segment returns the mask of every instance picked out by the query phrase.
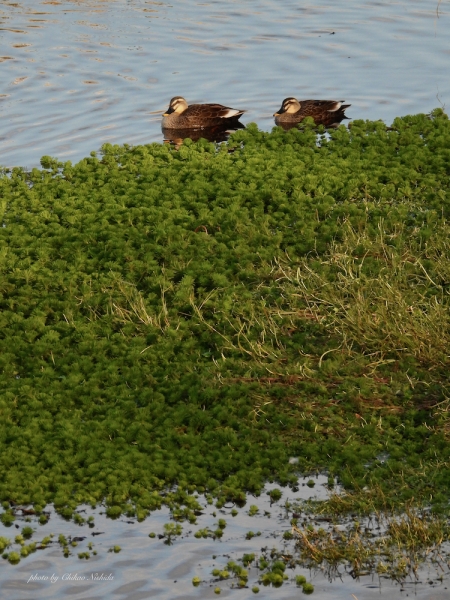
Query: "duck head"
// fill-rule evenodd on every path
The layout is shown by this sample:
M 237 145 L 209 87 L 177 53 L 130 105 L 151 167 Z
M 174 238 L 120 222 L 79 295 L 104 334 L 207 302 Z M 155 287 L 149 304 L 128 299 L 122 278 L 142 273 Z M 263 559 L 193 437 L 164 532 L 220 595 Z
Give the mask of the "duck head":
M 184 98 L 180 96 L 176 96 L 170 100 L 169 107 L 163 116 L 167 116 L 175 112 L 175 113 L 180 114 L 184 112 L 188 108 L 188 104 Z
M 301 106 L 300 102 L 296 98 L 288 97 L 283 100 L 281 107 L 273 116 L 275 117 L 285 112 L 290 113 L 295 113 L 300 110 Z

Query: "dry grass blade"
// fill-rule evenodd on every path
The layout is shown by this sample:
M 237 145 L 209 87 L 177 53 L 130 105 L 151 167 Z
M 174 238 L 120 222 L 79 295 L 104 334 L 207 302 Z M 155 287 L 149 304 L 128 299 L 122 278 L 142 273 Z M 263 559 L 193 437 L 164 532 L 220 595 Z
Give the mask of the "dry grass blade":
M 301 564 L 308 567 L 321 566 L 329 576 L 336 576 L 339 565 L 343 565 L 355 577 L 370 573 L 382 574 L 402 582 L 407 577 L 416 577 L 420 564 L 431 558 L 438 566 L 444 563 L 441 554 L 442 544 L 450 539 L 450 525 L 447 519 L 420 510 L 410 502 L 402 514 L 394 514 L 390 508 L 379 510 L 369 503 L 365 519 L 361 516 L 361 522 L 353 518 L 344 525 L 316 529 L 310 524 L 304 530 L 293 524 L 292 531 L 298 538 L 296 546 Z M 332 521 L 337 515 L 342 524 L 342 514 L 348 511 L 354 513 L 355 507 L 355 499 L 344 494 L 341 503 L 338 494 L 333 494 L 329 501 L 319 503 L 313 510 L 317 514 L 324 513 L 330 516 Z M 386 499 L 379 489 L 381 502 Z
M 157 328 L 163 330 L 162 322 L 169 327 L 167 308 L 165 302 L 163 287 L 161 290 L 161 297 L 162 309 L 159 315 L 155 316 L 148 313 L 145 301 L 141 293 L 134 285 L 122 280 L 116 280 L 114 288 L 115 295 L 119 293 L 123 302 L 119 304 L 118 300 L 110 299 L 110 308 L 111 312 L 120 322 L 124 323 L 137 322 L 143 325 Z
M 327 330 L 338 335 L 349 350 L 356 346 L 366 354 L 393 355 L 408 353 L 423 363 L 443 366 L 449 363 L 450 329 L 449 292 L 439 282 L 450 282 L 450 228 L 443 224 L 432 244 L 423 247 L 410 241 L 401 230 L 388 237 L 381 230 L 375 240 L 365 233 L 357 233 L 348 224 L 344 229 L 344 241 L 334 244 L 326 257 L 317 260 L 322 264 L 313 270 L 308 259 L 304 259 L 295 271 L 284 264 L 282 273 L 285 279 L 279 282 L 285 294 L 289 287 L 292 309 L 297 308 L 298 304 L 312 314 L 316 320 L 326 325 Z M 433 265 L 432 275 L 424 263 Z

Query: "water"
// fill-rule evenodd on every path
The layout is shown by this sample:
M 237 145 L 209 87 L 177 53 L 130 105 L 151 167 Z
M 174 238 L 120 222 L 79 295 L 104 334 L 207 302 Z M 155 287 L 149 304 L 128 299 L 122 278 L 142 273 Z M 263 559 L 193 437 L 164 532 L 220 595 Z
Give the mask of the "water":
M 46 550 L 38 550 L 14 566 L 5 561 L 0 563 L 0 598 L 11 600 L 47 600 L 65 598 L 76 600 L 100 600 L 107 597 L 122 600 L 142 600 L 153 598 L 160 600 L 199 600 L 217 597 L 213 591 L 218 585 L 221 589 L 220 598 L 238 597 L 242 600 L 262 597 L 277 600 L 289 600 L 304 596 L 293 580 L 295 575 L 303 575 L 316 587 L 312 598 L 319 600 L 352 600 L 370 600 L 376 598 L 399 600 L 409 597 L 425 600 L 449 600 L 449 566 L 444 559 L 445 551 L 450 552 L 448 543 L 441 550 L 441 565 L 424 565 L 418 571 L 418 581 L 407 579 L 403 585 L 375 575 L 364 576 L 356 581 L 341 567 L 341 576 L 329 581 L 327 575 L 319 569 L 313 572 L 298 567 L 293 571 L 287 568 L 289 579 L 279 588 L 260 586 L 260 593 L 256 596 L 251 589 L 258 582 L 259 570 L 254 566 L 249 569 L 248 587 L 240 590 L 230 587 L 236 579 L 218 581 L 211 573 L 214 568 L 224 569 L 229 559 L 237 561 L 246 553 L 262 554 L 261 548 L 277 549 L 288 555 L 294 552 L 294 541 L 282 541 L 283 532 L 291 530 L 292 507 L 289 513 L 283 507 L 286 500 L 294 504 L 310 498 L 324 500 L 329 496 L 326 487 L 327 477 L 318 475 L 313 488 L 306 486 L 307 478 L 301 480 L 298 492 L 283 488 L 282 500 L 272 505 L 266 492 L 256 498 L 249 495 L 247 504 L 233 517 L 231 513 L 235 506 L 230 504 L 219 510 L 208 504 L 202 496 L 198 499 L 204 510 L 195 525 L 184 522 L 182 535 L 167 546 L 157 535 L 164 533 L 164 525 L 171 518 L 167 508 L 156 511 L 142 524 L 123 517 L 115 521 L 105 518 L 103 508 L 80 507 L 84 517 L 95 515 L 95 527 L 81 526 L 66 521 L 51 511 L 51 517 L 47 525 L 30 524 L 36 531 L 31 539 L 38 541 L 54 532 L 54 541 Z M 205 526 L 215 530 L 219 518 L 227 520 L 223 538 L 219 540 L 195 538 L 194 533 Z M 81 538 L 69 557 L 65 559 L 57 540 L 59 534 Z M 20 529 L 0 527 L 0 535 L 12 539 L 26 523 L 23 517 L 17 520 Z M 76 553 L 88 551 L 88 542 L 93 542 L 97 555 L 87 560 L 78 558 Z M 256 516 L 249 516 L 249 507 L 253 504 L 260 508 Z M 203 581 L 199 587 L 193 587 L 191 579 L 196 575 Z M 121 547 L 120 553 L 107 552 L 114 544 Z M 250 531 L 261 534 L 247 540 L 245 535 Z M 318 522 L 316 526 L 327 527 L 326 523 Z M 266 491 L 278 486 L 268 485 Z M 151 531 L 156 537 L 148 538 Z
M 270 130 L 274 123 L 272 115 L 285 96 L 345 100 L 353 105 L 346 113 L 352 118 L 384 119 L 388 124 L 397 116 L 427 111 L 450 102 L 449 60 L 450 56 L 450 13 L 448 0 L 309 1 L 233 0 L 155 2 L 146 0 L 27 0 L 1 3 L 0 10 L 0 165 L 36 166 L 43 154 L 75 162 L 105 142 L 137 144 L 163 140 L 159 121 L 172 95 L 183 95 L 191 102 L 218 102 L 247 111 L 242 122 L 257 122 L 262 129 Z

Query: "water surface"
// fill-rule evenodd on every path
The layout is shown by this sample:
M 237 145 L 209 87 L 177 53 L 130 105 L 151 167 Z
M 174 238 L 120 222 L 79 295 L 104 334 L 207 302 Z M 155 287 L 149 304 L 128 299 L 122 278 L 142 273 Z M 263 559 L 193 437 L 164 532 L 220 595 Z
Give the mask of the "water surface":
M 210 574 L 214 568 L 224 569 L 228 560 L 239 561 L 246 552 L 261 556 L 261 548 L 282 550 L 286 554 L 294 553 L 294 541 L 282 541 L 283 532 L 291 530 L 290 516 L 283 505 L 287 501 L 292 503 L 310 498 L 325 500 L 328 495 L 326 488 L 327 476 L 316 476 L 314 489 L 306 485 L 307 478 L 301 479 L 297 493 L 284 487 L 282 499 L 273 505 L 265 492 L 259 497 L 249 496 L 247 504 L 234 518 L 230 512 L 235 507 L 232 503 L 219 510 L 207 504 L 203 496 L 198 499 L 204 508 L 196 524 L 182 523 L 182 536 L 175 539 L 171 546 L 157 537 L 164 532 L 164 524 L 170 520 L 168 508 L 153 512 L 143 524 L 123 517 L 115 521 L 105 518 L 104 508 L 80 507 L 82 516 L 95 515 L 95 525 L 93 529 L 66 521 L 51 511 L 51 517 L 47 525 L 32 524 L 37 530 L 32 539 L 37 541 L 52 532 L 56 534 L 53 543 L 45 550 L 38 550 L 15 566 L 2 561 L 0 573 L 0 589 L 7 600 L 99 600 L 110 598 L 121 600 L 143 600 L 147 599 L 170 600 L 200 600 L 222 598 L 290 600 L 305 597 L 292 579 L 301 573 L 315 586 L 311 599 L 320 600 L 370 600 L 374 599 L 397 600 L 413 597 L 419 600 L 448 600 L 450 593 L 449 566 L 444 557 L 450 558 L 450 547 L 446 543 L 442 549 L 442 560 L 440 566 L 429 564 L 419 569 L 416 580 L 408 579 L 402 584 L 372 574 L 355 581 L 342 567 L 340 576 L 329 581 L 325 572 L 298 568 L 294 571 L 286 569 L 290 579 L 279 588 L 259 586 L 260 592 L 256 596 L 251 589 L 257 583 L 259 572 L 255 566 L 249 568 L 248 588 L 233 589 L 236 579 L 219 581 Z M 196 539 L 194 533 L 205 526 L 214 529 L 220 517 L 227 523 L 222 540 Z M 57 540 L 59 533 L 74 537 L 84 537 L 65 559 Z M 86 551 L 88 542 L 93 542 L 97 555 L 87 560 L 78 558 L 76 553 Z M 0 525 L 0 535 L 12 538 L 18 530 Z M 257 515 L 249 517 L 249 507 L 252 503 L 260 509 Z M 193 587 L 191 579 L 196 575 L 203 581 L 199 587 Z M 122 550 L 117 554 L 107 551 L 117 544 Z M 248 531 L 261 532 L 251 539 L 245 539 Z M 37 575 L 48 580 L 30 581 L 30 576 Z M 214 592 L 216 586 L 222 589 L 219 597 Z M 18 519 L 21 529 L 25 524 L 24 519 Z M 149 538 L 150 531 L 157 534 L 155 538 Z M 268 485 L 265 491 L 279 486 Z M 110 579 L 102 580 L 97 576 L 103 575 Z M 316 526 L 327 526 L 319 521 Z
M 74 162 L 106 142 L 137 144 L 163 140 L 159 120 L 172 95 L 184 95 L 189 102 L 218 102 L 248 111 L 242 122 L 254 122 L 267 131 L 274 125 L 272 116 L 284 97 L 344 99 L 353 105 L 347 112 L 351 118 L 383 119 L 389 124 L 396 116 L 427 111 L 450 102 L 450 20 L 449 1 L 417 0 L 330 1 L 214 0 L 208 2 L 131 0 L 26 0 L 0 3 L 0 116 L 0 165 L 36 166 L 43 154 Z

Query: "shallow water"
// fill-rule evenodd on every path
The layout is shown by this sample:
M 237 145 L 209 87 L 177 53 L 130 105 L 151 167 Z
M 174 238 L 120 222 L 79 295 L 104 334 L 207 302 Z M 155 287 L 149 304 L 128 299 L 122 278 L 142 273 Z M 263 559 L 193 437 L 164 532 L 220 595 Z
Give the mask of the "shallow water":
M 259 498 L 249 497 L 246 506 L 238 510 L 238 516 L 232 517 L 231 510 L 236 507 L 230 504 L 219 510 L 199 498 L 205 510 L 194 526 L 183 522 L 183 534 L 169 546 L 160 539 L 147 537 L 150 532 L 163 533 L 165 523 L 169 522 L 169 512 L 166 508 L 155 512 L 142 524 L 122 518 L 116 521 L 106 519 L 101 508 L 93 511 L 89 507 L 84 515 L 95 514 L 95 528 L 89 529 L 87 525 L 78 526 L 59 517 L 52 511 L 50 521 L 44 526 L 32 524 L 37 530 L 32 539 L 39 540 L 52 533 L 75 537 L 86 537 L 73 551 L 73 556 L 65 558 L 56 540 L 47 550 L 38 550 L 15 566 L 2 561 L 0 572 L 0 597 L 10 600 L 36 600 L 67 598 L 78 600 L 99 600 L 105 598 L 116 598 L 120 600 L 142 600 L 155 597 L 159 600 L 184 599 L 198 600 L 217 597 L 213 590 L 218 586 L 222 589 L 219 597 L 229 598 L 236 595 L 245 600 L 258 597 L 290 600 L 303 595 L 292 580 L 295 575 L 302 574 L 316 587 L 312 598 L 319 600 L 351 600 L 352 594 L 359 600 L 378 598 L 397 600 L 410 597 L 426 600 L 447 600 L 450 592 L 449 568 L 443 571 L 431 565 L 420 569 L 418 582 L 407 581 L 402 585 L 386 579 L 369 576 L 355 580 L 342 569 L 342 577 L 329 581 L 323 572 L 297 568 L 295 572 L 288 569 L 289 580 L 279 588 L 260 586 L 260 593 L 256 596 L 250 589 L 257 583 L 259 572 L 255 567 L 249 569 L 248 587 L 240 590 L 230 588 L 233 580 L 219 581 L 210 574 L 214 568 L 223 569 L 229 559 L 237 561 L 246 553 L 261 554 L 261 547 L 283 549 L 287 554 L 292 550 L 294 542 L 284 542 L 281 538 L 284 531 L 290 531 L 290 518 L 283 506 L 285 501 L 293 502 L 310 498 L 323 499 L 327 498 L 326 477 L 318 476 L 314 488 L 307 487 L 305 478 L 296 493 L 284 487 L 282 499 L 273 505 L 265 492 Z M 227 523 L 222 540 L 196 539 L 193 534 L 201 528 L 208 526 L 213 529 L 219 518 L 224 518 Z M 93 542 L 98 554 L 87 560 L 79 560 L 76 553 L 86 551 L 89 540 Z M 19 529 L 0 526 L 0 536 L 13 538 Z M 250 504 L 258 505 L 259 513 L 251 518 L 248 513 Z M 202 580 L 200 587 L 193 587 L 191 579 L 198 575 Z M 113 545 L 120 545 L 122 551 L 117 554 L 107 552 Z M 261 533 L 249 540 L 245 535 L 250 531 Z M 39 576 L 41 580 L 30 580 L 31 576 Z M 100 575 L 110 580 L 99 580 Z M 438 575 L 443 575 L 443 581 L 438 580 Z M 278 486 L 268 485 L 265 490 Z M 20 528 L 26 523 L 18 521 Z
M 382 119 L 389 123 L 397 116 L 428 111 L 450 101 L 450 35 L 449 2 L 436 0 L 309 1 L 226 0 L 203 2 L 184 0 L 173 2 L 142 0 L 23 0 L 19 2 L 3 2 L 0 7 L 0 116 L 0 165 L 36 166 L 43 154 L 76 161 L 107 142 L 135 144 L 162 141 L 160 119 L 172 95 L 183 95 L 191 102 L 217 102 L 247 110 L 243 123 L 254 122 L 267 131 L 274 125 L 272 116 L 284 97 L 344 99 L 353 105 L 347 112 L 350 118 Z

